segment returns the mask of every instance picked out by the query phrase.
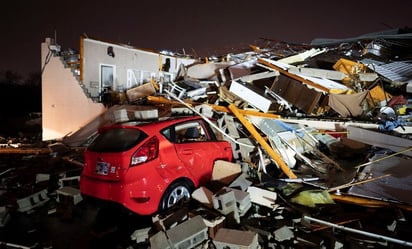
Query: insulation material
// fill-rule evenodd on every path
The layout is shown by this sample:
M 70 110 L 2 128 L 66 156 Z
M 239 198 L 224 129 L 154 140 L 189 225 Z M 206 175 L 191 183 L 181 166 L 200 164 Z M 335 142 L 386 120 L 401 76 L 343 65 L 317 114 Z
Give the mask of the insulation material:
M 306 206 L 311 207 L 316 207 L 316 205 L 321 204 L 335 204 L 333 200 L 327 191 L 319 190 L 304 190 L 306 191 L 301 191 L 299 194 L 292 198 L 291 199 L 292 202 L 295 203 Z

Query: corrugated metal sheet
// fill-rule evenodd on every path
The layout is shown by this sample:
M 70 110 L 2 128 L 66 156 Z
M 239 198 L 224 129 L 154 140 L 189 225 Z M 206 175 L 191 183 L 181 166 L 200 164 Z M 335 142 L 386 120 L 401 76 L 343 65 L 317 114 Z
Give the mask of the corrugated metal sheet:
M 394 62 L 386 64 L 379 65 L 374 63 L 368 64 L 367 63 L 368 68 L 369 68 L 377 73 L 382 76 L 392 81 L 401 82 L 407 82 L 412 81 L 412 64 L 410 63 L 400 61 L 398 62 Z

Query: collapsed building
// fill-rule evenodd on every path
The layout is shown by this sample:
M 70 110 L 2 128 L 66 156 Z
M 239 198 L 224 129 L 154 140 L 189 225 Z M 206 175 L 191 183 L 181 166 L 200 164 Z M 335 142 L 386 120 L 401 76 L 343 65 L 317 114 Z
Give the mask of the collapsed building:
M 377 246 L 378 244 L 412 246 L 402 234 L 404 227 L 390 228 L 388 233 L 399 238 L 362 231 L 362 218 L 333 217 L 335 203 L 346 203 L 369 207 L 393 207 L 399 212 L 410 212 L 411 206 L 408 166 L 411 154 L 410 130 L 411 108 L 408 100 L 412 90 L 411 82 L 412 34 L 408 29 L 395 29 L 346 39 L 316 39 L 310 44 L 291 44 L 262 38 L 248 48 L 214 57 L 200 58 L 166 51 L 158 52 L 81 36 L 79 51 L 65 50 L 48 37 L 42 45 L 42 114 L 43 140 L 60 142 L 68 147 L 79 148 L 86 146 L 101 126 L 139 120 L 149 121 L 172 115 L 198 115 L 216 118 L 223 138 L 231 142 L 236 162 L 215 166 L 229 174 L 221 173 L 208 185 L 194 191 L 193 198 L 201 207 L 184 206 L 179 210 L 153 217 L 154 228 L 135 231 L 131 238 L 137 243 L 150 244 L 151 248 L 196 248 L 210 239 L 217 248 L 269 248 L 299 246 L 303 248 L 316 248 L 322 246 L 340 248 L 349 241 L 326 228 L 332 227 L 366 236 L 356 240 L 360 243 Z M 25 212 L 49 200 L 48 193 L 42 190 L 18 200 L 18 211 Z M 70 196 L 75 206 L 79 201 L 79 191 L 67 187 L 58 189 L 58 197 Z M 280 197 L 286 206 L 277 205 Z M 73 180 L 65 175 L 62 179 Z M 352 228 L 340 225 L 349 224 Z M 289 215 L 294 218 L 285 219 Z

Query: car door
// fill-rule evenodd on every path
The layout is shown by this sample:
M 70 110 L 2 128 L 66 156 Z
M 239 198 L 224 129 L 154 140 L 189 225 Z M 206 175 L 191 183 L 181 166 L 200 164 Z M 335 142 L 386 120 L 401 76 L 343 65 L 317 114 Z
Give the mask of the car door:
M 205 125 L 206 125 L 203 120 L 196 120 L 176 125 L 175 128 L 176 139 L 175 148 L 178 156 L 193 178 L 196 184 L 201 184 L 210 180 L 212 174 L 213 164 L 216 157 L 220 155 L 219 148 L 220 148 L 212 138 L 208 132 Z

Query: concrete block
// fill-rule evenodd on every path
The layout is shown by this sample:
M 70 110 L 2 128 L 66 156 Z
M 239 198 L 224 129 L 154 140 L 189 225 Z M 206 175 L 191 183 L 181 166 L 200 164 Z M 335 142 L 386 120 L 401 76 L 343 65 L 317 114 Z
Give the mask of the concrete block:
M 237 210 L 240 216 L 241 216 L 245 215 L 248 210 L 250 209 L 251 205 L 250 195 L 249 193 L 238 189 L 232 188 L 224 187 L 224 189 L 231 190 L 234 192 L 235 197 L 237 206 Z
M 154 225 L 159 229 L 157 230 L 162 230 L 166 231 L 187 220 L 189 217 L 187 208 L 172 208 L 166 213 L 158 214 L 152 217 L 152 221 Z
M 213 207 L 220 212 L 225 215 L 237 210 L 236 203 L 236 199 L 234 191 L 228 188 L 222 188 L 222 189 L 213 195 Z
M 31 195 L 17 200 L 18 210 L 20 212 L 30 212 L 35 208 L 44 205 L 50 199 L 47 194 L 47 189 L 45 189 Z
M 50 180 L 50 174 L 49 174 L 40 173 L 36 174 L 36 179 L 35 181 L 36 183 L 48 181 Z
M 67 186 L 79 186 L 80 182 L 80 176 L 75 176 L 67 177 L 65 176 L 64 178 L 60 178 L 58 181 L 58 186 L 61 188 Z
M 294 234 L 293 231 L 286 226 L 283 226 L 273 232 L 275 240 L 281 242 L 286 240 L 290 240 L 294 238 Z
M 57 195 L 57 199 L 56 201 L 60 203 L 77 205 L 81 200 L 82 202 L 82 197 L 79 189 L 73 187 L 67 186 L 64 187 L 56 191 Z
M 216 211 L 217 210 L 202 208 L 197 208 L 199 209 L 192 210 L 190 215 L 193 217 L 194 216 L 198 215 L 202 216 L 204 222 L 208 228 L 209 237 L 213 239 L 217 231 L 221 228 L 226 227 L 226 216 L 222 215 L 221 213 Z
M 250 195 L 251 199 L 251 202 L 260 205 L 265 206 L 271 208 L 275 208 L 275 202 L 277 198 L 277 193 L 275 192 L 263 189 L 253 186 L 249 186 L 247 190 L 247 191 Z
M 252 181 L 248 180 L 247 178 L 247 174 L 243 173 L 237 177 L 229 186 L 231 188 L 235 188 L 239 189 L 243 191 L 247 191 L 248 187 L 252 185 Z
M 208 230 L 206 225 L 201 216 L 198 215 L 186 221 L 167 231 L 166 232 L 167 236 L 172 244 L 174 248 L 194 248 L 198 246 L 208 239 Z
M 256 249 L 260 248 L 258 241 L 258 234 L 254 232 L 248 231 L 235 230 L 235 229 L 222 228 L 218 230 L 218 231 L 213 241 L 217 249 Z
M 171 249 L 173 248 L 169 243 L 168 239 L 165 232 L 163 231 L 159 231 L 159 232 L 150 237 L 149 242 L 150 240 L 150 248 L 153 249 Z
M 157 119 L 158 117 L 158 110 L 156 109 L 153 109 L 149 110 L 139 110 L 134 113 L 136 119 L 140 120 L 144 120 Z
M 114 110 L 113 113 L 113 118 L 114 122 L 119 123 L 129 121 L 129 116 L 128 118 L 127 110 L 125 109 L 120 109 L 118 110 Z
M 134 242 L 138 243 L 144 242 L 149 239 L 149 232 L 151 229 L 151 227 L 149 227 L 140 229 L 134 231 L 131 236 L 131 240 L 136 241 Z

